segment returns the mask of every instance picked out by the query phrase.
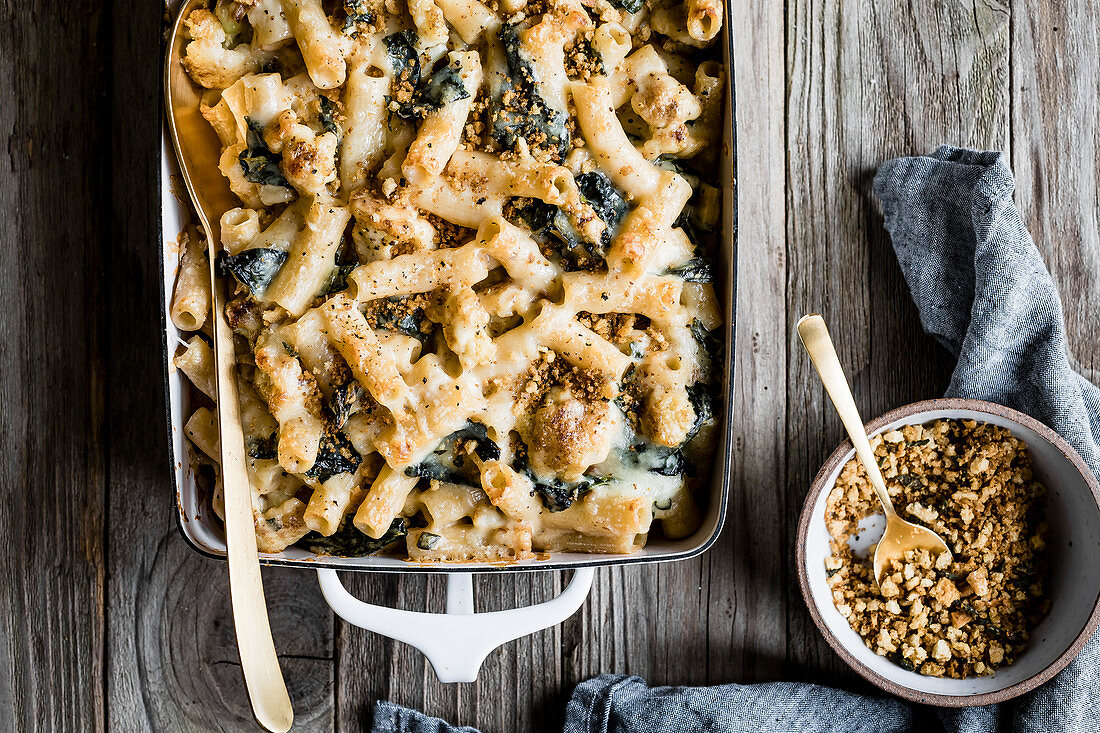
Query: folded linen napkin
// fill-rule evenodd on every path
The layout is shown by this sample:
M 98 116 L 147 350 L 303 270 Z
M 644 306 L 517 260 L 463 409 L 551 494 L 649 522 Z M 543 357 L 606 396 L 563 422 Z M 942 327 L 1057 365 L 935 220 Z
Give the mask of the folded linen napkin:
M 1096 474 L 1100 476 L 1100 389 L 1072 370 L 1068 360 L 1061 303 L 1052 280 L 1013 203 L 1014 179 L 1001 153 L 942 147 L 930 156 L 894 159 L 881 166 L 873 186 L 881 200 L 887 229 L 925 328 L 959 358 L 946 396 L 984 399 L 1020 409 L 1052 427 L 1072 444 Z M 578 685 L 566 709 L 565 733 L 636 733 L 734 731 L 796 732 L 928 730 L 928 712 L 889 698 L 864 696 L 816 685 L 793 683 L 650 688 L 638 677 L 603 675 Z M 951 733 L 1066 731 L 1100 732 L 1100 717 L 1094 702 L 1100 695 L 1100 638 L 1093 637 L 1076 660 L 1043 687 L 1013 702 L 998 706 L 935 711 L 943 728 Z M 377 704 L 373 733 L 476 733 L 389 703 Z

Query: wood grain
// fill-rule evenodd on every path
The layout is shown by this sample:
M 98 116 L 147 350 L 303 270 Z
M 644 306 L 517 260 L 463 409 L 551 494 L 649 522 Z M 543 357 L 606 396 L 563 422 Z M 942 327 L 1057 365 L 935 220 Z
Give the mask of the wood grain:
M 99 277 L 109 235 L 107 170 L 87 150 L 107 150 L 110 134 L 93 103 L 108 72 L 106 48 L 99 44 L 106 11 L 96 2 L 74 2 L 64 11 L 82 19 L 80 23 L 51 24 L 50 34 L 34 34 L 32 28 L 45 20 L 46 11 L 33 3 L 0 2 L 0 54 L 8 63 L 0 81 L 0 129 L 5 139 L 0 155 L 0 328 L 0 503 L 0 721 L 22 730 L 101 730 L 105 711 L 102 698 L 104 625 L 104 497 L 106 489 L 104 303 L 108 293 Z
M 225 563 L 201 557 L 188 547 L 178 531 L 169 472 L 160 342 L 163 327 L 159 320 L 159 157 L 151 154 L 129 157 L 127 164 L 114 166 L 111 184 L 113 236 L 102 265 L 111 299 L 104 330 L 111 356 L 108 392 L 109 415 L 108 571 L 106 729 L 112 731 L 157 731 L 255 730 L 237 656 Z M 331 731 L 333 727 L 333 620 L 311 573 L 269 568 L 263 571 L 272 629 L 296 713 L 296 731 Z M 127 80 L 113 87 L 110 101 L 112 150 L 159 150 L 161 128 L 159 44 L 163 18 L 158 14 L 126 12 L 114 25 L 112 78 Z M 134 64 L 135 59 L 158 59 L 157 64 Z
M 1014 14 L 1012 48 L 1012 163 L 1017 183 L 1015 198 L 1026 223 L 1059 288 L 1065 312 L 1071 357 L 1094 382 L 1100 383 L 1100 261 L 1100 229 L 1097 218 L 1100 213 L 1100 89 L 1095 71 L 1100 67 L 1100 9 L 1093 3 L 1020 3 Z
M 587 605 L 561 626 L 511 643 L 488 656 L 477 684 L 441 685 L 418 651 L 333 620 L 309 571 L 264 570 L 273 628 L 301 730 L 364 731 L 376 700 L 388 699 L 490 732 L 559 730 L 567 698 L 575 683 L 599 673 L 640 674 L 655 684 L 703 684 L 787 678 L 859 684 L 826 647 L 805 614 L 788 555 L 805 488 L 825 456 L 841 439 L 841 430 L 789 328 L 805 310 L 824 311 L 867 415 L 942 392 L 952 364 L 920 330 L 869 191 L 872 170 L 888 156 L 928 152 L 943 143 L 1009 150 L 1018 181 L 1017 200 L 1063 294 L 1073 356 L 1096 377 L 1100 370 L 1100 249 L 1097 239 L 1100 85 L 1096 76 L 1100 11 L 1086 4 L 1007 3 L 988 0 L 900 3 L 745 0 L 734 8 L 740 190 L 739 294 L 735 476 L 726 533 L 703 558 L 670 565 L 601 569 Z M 157 285 L 160 14 L 155 6 L 0 2 L 0 54 L 12 70 L 0 79 L 0 118 L 6 144 L 0 156 L 0 441 L 0 574 L 0 726 L 20 730 L 254 730 L 236 660 L 224 565 L 193 554 L 175 528 L 162 408 Z M 363 599 L 419 610 L 442 610 L 445 583 L 441 578 L 345 575 L 349 588 Z M 478 608 L 493 609 L 536 603 L 561 590 L 565 573 L 477 578 Z
M 943 394 L 953 363 L 948 354 L 923 333 L 869 188 L 876 167 L 889 157 L 929 153 L 941 144 L 1001 149 L 1006 143 L 1009 90 L 1007 79 L 1009 33 L 1007 9 L 991 3 L 819 3 L 806 0 L 789 4 L 787 43 L 790 96 L 787 103 L 787 277 L 786 316 L 775 314 L 789 324 L 808 311 L 824 314 L 865 420 L 899 405 Z M 785 333 L 789 355 L 786 382 L 787 545 L 792 547 L 806 489 L 829 453 L 844 439 L 842 427 L 792 329 Z M 792 564 L 787 585 L 787 675 L 804 679 L 862 684 L 825 645 L 801 601 Z

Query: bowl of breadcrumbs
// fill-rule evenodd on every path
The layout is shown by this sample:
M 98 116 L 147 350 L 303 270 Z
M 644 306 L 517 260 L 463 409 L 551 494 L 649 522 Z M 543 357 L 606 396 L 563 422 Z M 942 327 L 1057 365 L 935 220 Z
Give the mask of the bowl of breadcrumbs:
M 896 510 L 904 518 L 929 527 L 946 541 L 952 553 L 935 556 L 921 549 L 888 566 L 880 585 L 873 577 L 872 558 L 885 524 L 875 493 L 849 441 L 836 450 L 814 480 L 800 521 L 797 551 L 801 588 L 815 622 L 836 652 L 861 675 L 888 692 L 922 703 L 956 706 L 990 704 L 1024 693 L 1056 674 L 1076 656 L 1100 619 L 1100 485 L 1073 448 L 1054 432 L 1029 416 L 1001 406 L 975 400 L 943 399 L 913 404 L 884 415 L 867 426 L 874 453 Z

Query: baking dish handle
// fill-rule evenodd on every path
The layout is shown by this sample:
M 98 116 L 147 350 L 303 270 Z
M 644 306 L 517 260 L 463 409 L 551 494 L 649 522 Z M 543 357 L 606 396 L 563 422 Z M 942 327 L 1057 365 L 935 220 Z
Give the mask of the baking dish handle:
M 560 595 L 548 601 L 527 607 L 482 613 L 474 613 L 472 573 L 452 573 L 447 576 L 446 613 L 441 614 L 401 610 L 366 603 L 349 594 L 334 569 L 318 569 L 318 576 L 322 594 L 335 613 L 349 623 L 411 645 L 421 651 L 428 659 L 441 682 L 473 682 L 488 652 L 507 642 L 557 624 L 571 616 L 584 602 L 593 581 L 594 568 L 577 568 L 568 585 Z

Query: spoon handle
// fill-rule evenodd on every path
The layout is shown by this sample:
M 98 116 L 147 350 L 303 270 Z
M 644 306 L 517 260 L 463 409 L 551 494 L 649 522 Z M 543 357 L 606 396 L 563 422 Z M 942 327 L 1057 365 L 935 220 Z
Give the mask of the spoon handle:
M 812 361 L 869 477 L 888 518 L 896 515 L 865 431 L 864 424 L 860 417 L 852 394 L 824 320 L 819 314 L 810 314 L 801 318 L 797 325 L 799 335 Z
M 232 333 L 226 320 L 224 297 L 220 282 L 214 276 L 215 253 L 208 233 L 213 301 L 212 318 L 216 353 L 215 366 L 221 458 L 231 602 L 240 661 L 253 712 L 258 722 L 267 730 L 282 733 L 291 728 L 293 711 L 272 638 L 260 571 L 252 501 L 244 451 L 244 439 L 235 374 L 236 361 Z

